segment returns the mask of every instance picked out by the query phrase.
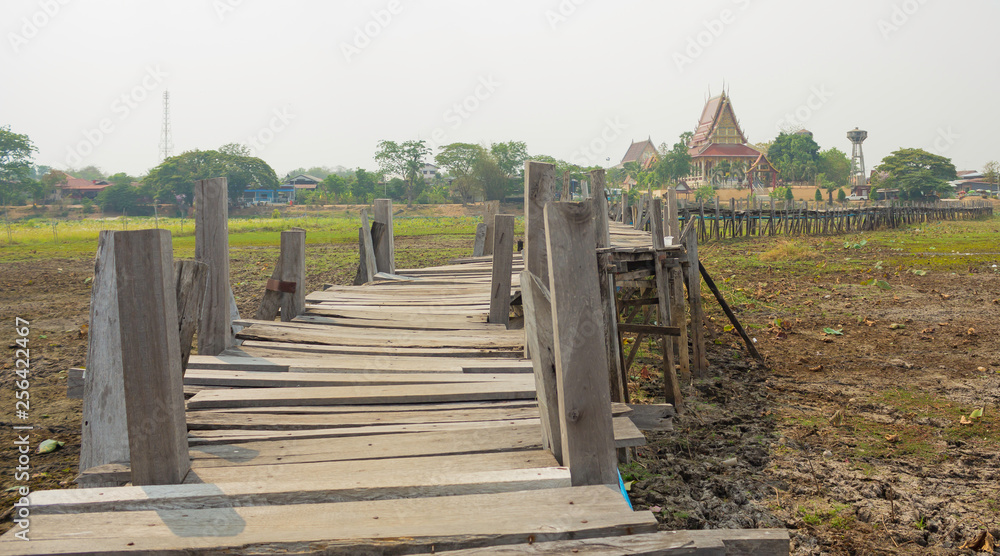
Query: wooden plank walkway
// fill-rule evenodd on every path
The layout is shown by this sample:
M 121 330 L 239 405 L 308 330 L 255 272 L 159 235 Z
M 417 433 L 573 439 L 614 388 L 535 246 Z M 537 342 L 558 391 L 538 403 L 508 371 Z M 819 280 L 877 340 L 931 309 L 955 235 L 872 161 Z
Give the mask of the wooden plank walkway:
M 713 534 L 657 533 L 657 519 L 648 511 L 634 512 L 616 485 L 572 486 L 570 471 L 544 449 L 531 361 L 524 358 L 524 332 L 485 322 L 489 307 L 491 266 L 486 258 L 433 268 L 395 271 L 413 280 L 387 280 L 354 287 L 332 287 L 307 295 L 303 312 L 290 322 L 246 321 L 238 337 L 244 344 L 215 356 L 192 356 L 185 380 L 190 471 L 180 485 L 127 486 L 128 461 L 87 470 L 80 482 L 117 481 L 124 486 L 32 492 L 29 543 L 13 538 L 13 530 L 0 539 L 2 554 L 232 554 L 257 553 L 336 554 L 459 554 L 502 553 L 671 554 L 787 553 L 787 535 L 720 532 Z M 646 439 L 629 418 L 627 406 L 610 404 L 616 448 L 641 445 Z M 640 233 L 620 227 L 614 233 L 621 246 L 644 244 Z M 513 264 L 513 290 L 523 267 L 519 254 Z

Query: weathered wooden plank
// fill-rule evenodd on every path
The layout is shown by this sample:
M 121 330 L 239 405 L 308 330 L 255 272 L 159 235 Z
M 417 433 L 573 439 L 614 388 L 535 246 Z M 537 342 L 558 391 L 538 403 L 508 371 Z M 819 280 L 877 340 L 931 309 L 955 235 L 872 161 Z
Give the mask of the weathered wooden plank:
M 439 470 L 386 469 L 384 473 L 376 474 L 366 473 L 363 483 L 347 470 L 339 476 L 304 476 L 282 481 L 246 481 L 236 477 L 234 482 L 102 489 L 87 489 L 35 492 L 32 496 L 32 511 L 37 515 L 90 513 L 95 512 L 227 508 L 252 506 L 323 503 L 481 494 L 569 487 L 569 473 L 566 468 L 548 467 L 544 468 L 481 470 L 476 468 L 457 469 L 444 476 Z
M 435 358 L 446 357 L 463 358 L 480 357 L 520 359 L 523 355 L 523 348 L 481 348 L 469 347 L 465 348 L 445 347 L 428 348 L 424 347 L 402 347 L 302 344 L 278 341 L 266 341 L 246 340 L 241 347 L 250 355 L 262 356 L 281 350 L 300 356 L 319 354 L 336 354 L 360 356 L 365 355 L 381 356 L 388 360 L 392 356 L 431 357 Z
M 631 512 L 616 488 L 601 485 L 517 492 L 389 500 L 242 507 L 101 513 L 39 515 L 32 520 L 32 542 L 26 543 L 7 535 L 0 542 L 4 553 L 12 555 L 37 553 L 78 553 L 82 545 L 94 553 L 149 552 L 183 551 L 187 554 L 217 553 L 223 550 L 246 552 L 291 551 L 307 546 L 310 551 L 338 555 L 359 554 L 377 543 L 380 552 L 409 553 L 451 550 L 492 545 L 506 545 L 569 539 L 582 539 L 656 531 L 656 521 L 650 512 Z
M 570 467 L 574 485 L 617 483 L 618 479 L 611 414 L 607 409 L 610 399 L 608 384 L 609 363 L 603 341 L 602 307 L 599 290 L 592 205 L 588 203 L 548 203 L 544 209 L 555 344 L 555 354 L 564 464 Z
M 511 280 L 514 226 L 514 215 L 496 215 L 494 226 L 494 240 L 492 266 L 492 275 L 488 322 L 507 325 L 509 321 L 511 293 Z
M 500 201 L 496 200 L 484 201 L 483 212 L 483 222 L 487 225 L 482 255 L 493 255 L 495 250 L 495 217 L 499 214 L 500 206 Z
M 505 348 L 514 349 L 519 347 L 523 348 L 523 339 L 492 335 L 473 336 L 449 335 L 439 330 L 440 335 L 418 331 L 402 330 L 397 331 L 398 337 L 387 338 L 383 335 L 359 334 L 349 334 L 348 331 L 361 329 L 338 329 L 321 330 L 298 327 L 283 327 L 264 324 L 256 324 L 241 331 L 236 337 L 246 340 L 290 341 L 300 343 L 339 346 L 365 346 L 383 348 L 396 347 L 419 348 Z M 402 334 L 410 331 L 414 334 Z
M 269 289 L 265 287 L 260 304 L 255 314 L 254 318 L 258 320 L 272 321 L 277 317 L 280 307 L 282 294 L 278 291 Z M 281 261 L 280 256 L 276 262 L 270 277 L 273 280 L 280 280 L 282 275 Z
M 692 370 L 696 378 L 703 378 L 707 375 L 708 363 L 705 353 L 703 313 L 701 297 L 701 279 L 699 268 L 697 231 L 691 226 L 686 226 L 683 234 L 688 260 L 688 265 L 685 271 L 691 322 Z
M 91 297 L 86 368 L 91 370 L 84 379 L 82 436 L 81 443 L 80 470 L 129 459 L 129 452 L 122 363 L 117 284 L 115 272 L 115 260 L 114 231 L 101 231 L 99 235 Z
M 208 266 L 201 262 L 190 260 L 174 261 L 175 282 L 176 286 L 175 290 L 179 325 L 179 337 L 181 356 L 182 373 L 186 370 L 190 358 L 193 338 L 196 331 L 208 282 Z
M 372 235 L 375 242 L 376 265 L 378 272 L 396 273 L 395 264 L 394 237 L 393 226 L 392 201 L 388 199 L 375 199 L 374 204 L 374 221 L 385 226 L 377 237 L 374 228 Z
M 555 357 L 551 307 L 551 301 L 547 287 L 536 277 L 528 271 L 523 271 L 521 275 L 522 293 L 525 310 L 525 335 L 532 362 L 537 396 L 539 401 L 542 430 L 542 446 L 551 451 L 558 462 L 563 463 L 562 436 L 555 364 Z
M 142 230 L 116 233 L 114 243 L 123 375 L 132 481 L 135 485 L 175 484 L 182 481 L 189 468 L 186 433 L 176 298 L 172 261 L 173 257 L 169 231 L 164 230 Z
M 524 260 L 524 269 L 529 271 L 536 276 L 545 284 L 549 282 L 546 250 L 545 229 L 543 210 L 546 203 L 554 200 L 555 165 L 551 164 L 530 161 L 526 161 L 524 174 L 525 178 L 525 213 L 524 220 L 525 232 L 523 256 Z
M 342 427 L 358 427 L 374 425 L 387 425 L 472 422 L 483 421 L 505 421 L 527 419 L 537 419 L 539 415 L 537 407 L 528 406 L 500 407 L 487 406 L 482 408 L 450 409 L 415 411 L 388 411 L 380 412 L 292 414 L 282 413 L 254 413 L 208 410 L 190 412 L 187 417 L 188 430 L 231 430 L 235 429 L 258 430 L 291 430 Z
M 184 384 L 191 385 L 250 388 L 306 387 L 311 386 L 356 386 L 473 383 L 514 381 L 518 383 L 528 381 L 519 374 L 498 375 L 483 373 L 463 373 L 459 372 L 443 373 L 332 373 L 310 372 L 276 372 L 213 370 L 190 369 L 185 377 Z
M 360 240 L 360 247 L 362 250 L 362 261 L 364 265 L 366 282 L 370 282 L 374 280 L 375 274 L 378 272 L 374 247 L 371 231 L 371 227 L 368 217 L 367 208 L 360 210 L 361 222 L 361 226 L 359 230 Z
M 280 405 L 306 405 L 422 403 L 435 403 L 455 401 L 523 399 L 535 399 L 534 385 L 526 375 L 509 375 L 514 378 L 502 382 L 441 384 L 431 387 L 415 385 L 402 386 L 390 385 L 281 388 L 250 388 L 202 391 L 188 401 L 188 409 L 200 409 L 234 407 L 254 407 Z
M 487 226 L 485 222 L 477 224 L 473 247 L 473 257 L 483 257 L 487 230 Z M 454 260 L 450 262 L 456 262 Z
M 280 240 L 280 253 L 281 281 L 287 283 L 295 283 L 295 293 L 285 292 L 281 297 L 281 322 L 289 322 L 302 311 L 305 305 L 305 231 L 297 230 L 281 231 Z
M 198 353 L 205 355 L 216 355 L 232 345 L 229 299 L 230 295 L 228 235 L 228 198 L 227 179 L 223 177 L 196 181 L 194 187 L 196 213 L 195 236 L 195 260 L 209 265 L 209 277 L 198 330 Z
M 530 556 L 561 556 L 569 554 L 584 556 L 726 556 L 726 546 L 721 540 L 713 538 L 702 539 L 689 536 L 687 531 L 665 531 L 661 532 L 594 539 L 553 541 L 501 546 L 490 546 L 442 552 L 435 551 L 424 554 L 435 554 L 443 556 L 521 555 Z

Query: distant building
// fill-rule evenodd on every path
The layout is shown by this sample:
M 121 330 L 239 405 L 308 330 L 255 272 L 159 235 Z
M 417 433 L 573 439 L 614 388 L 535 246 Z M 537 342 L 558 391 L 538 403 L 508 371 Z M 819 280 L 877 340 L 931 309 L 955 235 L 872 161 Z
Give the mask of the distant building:
M 724 93 L 707 101 L 695 132 L 688 146 L 692 162 L 692 173 L 684 179 L 688 186 L 694 188 L 720 181 L 720 173 L 723 168 L 728 168 L 731 176 L 735 176 L 737 185 L 751 184 L 756 188 L 773 188 L 777 183 L 778 172 L 763 153 L 750 146 L 735 114 L 729 97 Z M 724 162 L 728 164 L 720 166 Z
M 306 190 L 316 189 L 316 187 L 322 180 L 314 176 L 304 174 L 300 174 L 294 177 L 286 179 L 284 186 L 291 186 L 297 189 L 308 189 Z
M 993 182 L 988 181 L 984 175 L 980 172 L 975 170 L 957 171 L 957 179 L 949 182 L 954 188 L 956 193 L 964 193 L 986 191 L 993 193 L 997 193 L 997 184 Z
M 429 183 L 433 181 L 438 177 L 439 173 L 439 167 L 433 164 L 425 163 L 420 170 L 421 175 L 425 181 Z
M 647 137 L 647 140 L 631 143 L 629 148 L 616 168 L 624 168 L 625 163 L 636 162 L 644 170 L 648 170 L 658 159 L 659 155 L 651 139 Z M 632 188 L 637 183 L 630 175 L 624 180 L 623 189 L 628 190 Z
M 100 192 L 113 184 L 104 180 L 90 180 L 79 178 L 74 178 L 66 173 L 66 181 L 56 185 L 56 199 L 67 198 L 81 200 L 85 198 L 91 199 L 95 199 Z

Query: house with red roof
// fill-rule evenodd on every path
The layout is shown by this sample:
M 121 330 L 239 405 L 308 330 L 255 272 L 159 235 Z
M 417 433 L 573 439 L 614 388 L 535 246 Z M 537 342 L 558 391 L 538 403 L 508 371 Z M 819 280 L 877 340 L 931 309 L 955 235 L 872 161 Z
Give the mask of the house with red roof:
M 104 180 L 90 180 L 79 178 L 74 178 L 66 173 L 66 181 L 56 185 L 56 194 L 57 198 L 62 198 L 66 197 L 79 200 L 84 198 L 95 199 L 100 192 L 113 184 Z
M 707 101 L 695 132 L 688 146 L 692 168 L 691 174 L 683 179 L 692 188 L 720 182 L 723 172 L 731 177 L 735 176 L 737 184 L 751 184 L 756 188 L 770 188 L 776 185 L 778 172 L 763 153 L 750 146 L 734 112 L 730 98 L 724 91 L 723 93 Z

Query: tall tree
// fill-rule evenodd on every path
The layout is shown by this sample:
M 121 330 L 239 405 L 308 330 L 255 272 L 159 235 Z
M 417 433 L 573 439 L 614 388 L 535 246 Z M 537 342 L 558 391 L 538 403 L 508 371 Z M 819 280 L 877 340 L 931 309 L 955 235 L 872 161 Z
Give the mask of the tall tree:
M 847 185 L 851 167 L 851 162 L 845 153 L 834 147 L 819 152 L 819 172 L 823 174 L 834 186 L 839 187 Z
M 476 161 L 490 154 L 482 146 L 469 143 L 452 143 L 442 147 L 440 152 L 435 156 L 435 162 L 440 166 L 444 167 L 453 179 L 451 186 L 452 193 L 460 199 L 463 204 L 471 201 L 477 184 L 473 171 Z
M 378 174 L 359 168 L 355 170 L 355 180 L 352 186 L 352 193 L 356 201 L 367 203 L 374 199 L 376 194 L 376 188 L 378 184 L 379 178 Z
M 768 157 L 781 173 L 791 181 L 804 181 L 813 179 L 819 170 L 819 147 L 810 135 L 802 133 L 789 134 L 782 132 L 768 149 Z
M 496 161 L 502 173 L 509 178 L 513 178 L 519 176 L 523 171 L 524 163 L 528 158 L 525 143 L 520 141 L 507 141 L 509 142 L 491 143 L 490 152 Z
M 174 201 L 177 195 L 183 195 L 189 204 L 193 201 L 193 185 L 195 181 L 217 177 L 227 177 L 229 201 L 237 201 L 246 189 L 277 189 L 279 181 L 273 169 L 260 158 L 241 154 L 250 151 L 241 149 L 241 145 L 229 144 L 223 146 L 220 150 L 190 151 L 167 159 L 151 170 L 143 180 L 142 193 L 161 201 Z
M 417 190 L 418 180 L 423 181 L 420 171 L 424 163 L 424 159 L 431 154 L 431 150 L 426 145 L 424 140 L 411 140 L 398 144 L 393 141 L 381 140 L 378 144 L 374 158 L 384 173 L 390 175 L 394 174 L 402 177 L 405 182 L 407 204 L 408 208 L 412 208 L 414 199 L 419 192 Z
M 881 187 L 887 189 L 898 189 L 900 198 L 907 200 L 920 200 L 947 195 L 951 189 L 947 181 L 957 179 L 955 167 L 949 158 L 933 154 L 922 149 L 906 148 L 895 151 L 885 158 L 874 170 L 878 173 L 884 172 L 886 176 L 881 182 Z
M 15 199 L 22 197 L 31 184 L 30 176 L 32 169 L 32 156 L 37 150 L 28 136 L 24 134 L 13 133 L 9 126 L 0 127 L 0 205 L 9 204 Z
M 657 161 L 653 169 L 659 178 L 659 182 L 663 184 L 669 184 L 690 173 L 690 168 L 691 158 L 688 152 L 687 144 L 690 140 L 691 132 L 685 132 L 680 135 L 678 142 L 674 144 L 670 150 L 666 150 L 666 145 L 661 145 L 661 152 Z
M 988 184 L 997 185 L 1000 187 L 1000 163 L 994 160 L 995 161 L 990 161 L 985 164 L 983 170 L 983 174 L 986 179 Z

